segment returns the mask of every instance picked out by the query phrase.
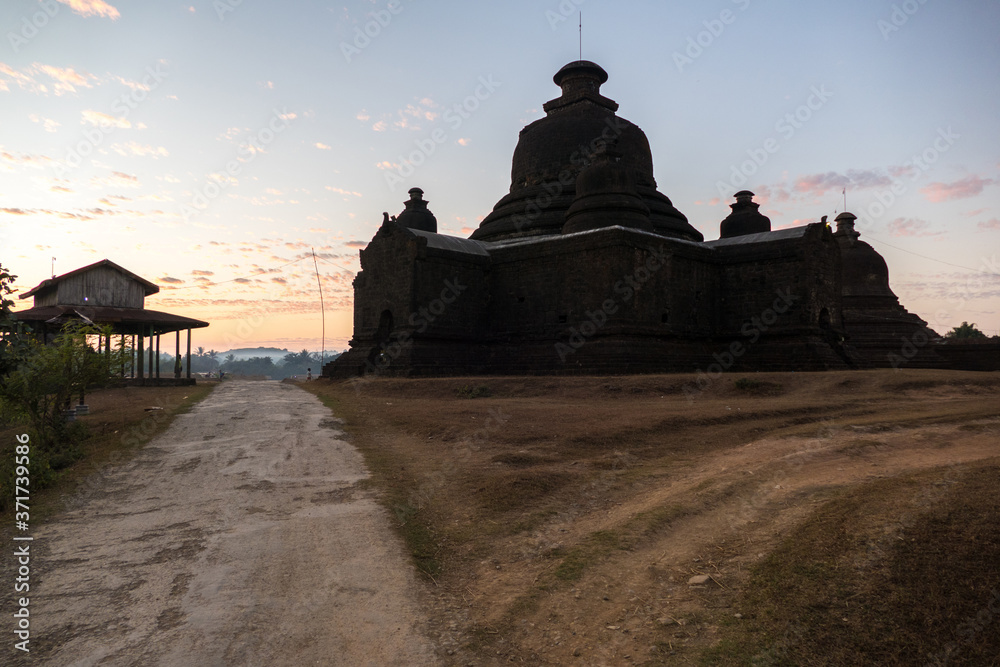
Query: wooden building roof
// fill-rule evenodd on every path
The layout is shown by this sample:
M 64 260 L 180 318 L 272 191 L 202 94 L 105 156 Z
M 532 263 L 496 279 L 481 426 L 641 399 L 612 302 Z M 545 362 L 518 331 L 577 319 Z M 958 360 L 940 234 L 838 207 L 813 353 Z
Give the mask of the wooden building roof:
M 139 283 L 144 287 L 145 297 L 159 292 L 159 286 L 127 270 L 108 259 L 105 259 L 95 263 L 43 281 L 27 292 L 19 296 L 20 300 L 38 295 L 55 287 L 61 282 L 81 275 L 101 267 L 108 267 L 119 272 L 131 280 Z
M 158 286 L 107 259 L 95 263 L 43 281 L 18 298 L 34 297 L 34 307 L 12 313 L 16 319 L 42 330 L 59 329 L 66 321 L 75 320 L 101 325 L 110 325 L 117 334 L 155 335 L 182 330 L 207 327 L 209 323 L 190 318 L 145 308 L 144 297 L 160 292 Z

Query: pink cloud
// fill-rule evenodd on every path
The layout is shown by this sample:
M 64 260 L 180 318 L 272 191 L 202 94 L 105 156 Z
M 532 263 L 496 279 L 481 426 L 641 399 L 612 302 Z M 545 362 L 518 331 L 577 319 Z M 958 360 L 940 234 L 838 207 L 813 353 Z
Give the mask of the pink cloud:
M 362 241 L 349 241 L 344 244 L 350 248 L 365 248 L 368 244 L 368 242 Z
M 794 190 L 799 193 L 821 196 L 829 191 L 848 189 L 862 189 L 891 186 L 893 181 L 889 176 L 874 170 L 858 170 L 852 169 L 843 174 L 832 172 L 802 176 L 795 183 Z
M 982 179 L 973 175 L 952 183 L 933 182 L 920 190 L 929 201 L 936 203 L 973 197 L 979 195 L 983 190 L 985 186 L 994 183 L 994 179 Z
M 978 227 L 983 230 L 1000 230 L 1000 218 L 993 218 L 987 221 L 982 221 L 978 223 Z
M 120 18 L 120 13 L 116 8 L 110 5 L 103 0 L 58 0 L 58 2 L 69 6 L 74 13 L 87 17 L 96 15 L 109 18 L 113 20 Z
M 912 218 L 897 218 L 889 223 L 888 227 L 890 235 L 896 237 L 907 237 L 930 236 L 940 235 L 942 232 L 929 232 L 930 223 L 923 220 Z

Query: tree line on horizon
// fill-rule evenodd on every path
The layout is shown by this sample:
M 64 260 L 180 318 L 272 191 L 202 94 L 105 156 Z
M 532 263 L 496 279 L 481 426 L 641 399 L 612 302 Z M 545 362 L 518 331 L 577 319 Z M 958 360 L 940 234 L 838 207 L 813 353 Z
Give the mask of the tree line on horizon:
M 272 379 L 283 379 L 295 376 L 306 376 L 310 371 L 315 378 L 321 373 L 321 364 L 335 359 L 340 353 L 328 353 L 321 361 L 321 354 L 304 349 L 297 353 L 288 352 L 277 363 L 272 356 L 254 356 L 244 359 L 239 359 L 231 352 L 222 357 L 223 353 L 198 347 L 191 353 L 191 369 L 193 373 L 223 373 L 233 376 L 266 376 Z M 173 368 L 174 356 L 160 352 L 160 368 Z

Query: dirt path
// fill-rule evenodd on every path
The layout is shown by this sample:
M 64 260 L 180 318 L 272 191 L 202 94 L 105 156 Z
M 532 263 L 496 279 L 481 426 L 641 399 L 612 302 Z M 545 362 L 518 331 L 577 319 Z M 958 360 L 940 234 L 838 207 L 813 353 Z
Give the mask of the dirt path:
M 131 666 L 430 665 L 436 663 L 416 601 L 416 585 L 400 541 L 391 531 L 388 517 L 369 492 L 356 486 L 367 475 L 358 452 L 339 437 L 338 422 L 315 397 L 289 384 L 233 381 L 224 384 L 152 442 L 130 463 L 107 475 L 67 511 L 36 531 L 34 545 L 39 555 L 38 586 L 32 585 L 32 654 L 35 664 L 85 666 Z

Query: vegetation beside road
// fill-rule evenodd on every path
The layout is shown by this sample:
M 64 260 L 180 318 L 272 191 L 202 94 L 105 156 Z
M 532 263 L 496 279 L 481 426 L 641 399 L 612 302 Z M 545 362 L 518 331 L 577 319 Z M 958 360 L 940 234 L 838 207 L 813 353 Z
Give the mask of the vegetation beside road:
M 59 446 L 73 454 L 60 460 L 39 475 L 40 469 L 34 465 L 36 448 L 32 439 L 31 495 L 32 517 L 36 519 L 60 507 L 60 499 L 71 494 L 92 475 L 111 465 L 117 465 L 127 461 L 150 440 L 169 426 L 174 417 L 187 411 L 211 392 L 218 382 L 199 382 L 196 386 L 180 387 L 126 387 L 97 390 L 88 394 L 89 415 L 80 417 L 67 425 L 67 432 L 72 439 Z M 13 467 L 16 436 L 23 433 L 32 434 L 32 430 L 24 424 L 8 422 L 0 424 L 0 469 L 4 470 L 0 483 L 0 519 L 11 514 L 13 503 Z

